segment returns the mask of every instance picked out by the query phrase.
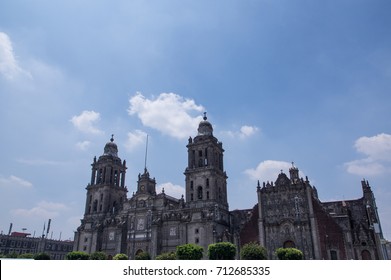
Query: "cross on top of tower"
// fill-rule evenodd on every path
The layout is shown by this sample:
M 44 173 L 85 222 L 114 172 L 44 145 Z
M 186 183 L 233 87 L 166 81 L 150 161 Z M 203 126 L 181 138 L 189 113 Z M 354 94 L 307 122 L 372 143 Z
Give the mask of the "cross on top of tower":
M 204 117 L 203 118 L 206 122 L 207 119 L 207 115 L 206 117 L 207 112 L 204 112 Z

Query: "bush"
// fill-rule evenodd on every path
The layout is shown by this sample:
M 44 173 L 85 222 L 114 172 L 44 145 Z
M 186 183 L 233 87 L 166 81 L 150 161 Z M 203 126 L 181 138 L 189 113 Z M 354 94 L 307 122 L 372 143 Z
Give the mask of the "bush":
M 22 253 L 24 254 L 20 254 L 18 257 L 18 258 L 25 259 L 33 259 L 34 257 L 35 256 L 31 253 Z
M 113 260 L 127 260 L 129 259 L 127 255 L 122 253 L 118 253 L 120 254 L 116 254 L 113 258 Z
M 220 242 L 218 243 L 210 244 L 208 247 L 208 255 L 210 260 L 233 260 L 235 259 L 236 251 L 236 246 L 233 244 L 229 242 Z
M 302 260 L 303 258 L 303 253 L 299 250 L 295 248 L 279 248 L 276 250 L 276 254 L 279 260 Z
M 154 259 L 159 260 L 176 260 L 177 258 L 176 253 L 174 252 L 166 252 L 168 253 L 163 253 L 155 257 L 157 258 Z
M 34 260 L 49 260 L 51 259 L 49 254 L 44 252 L 43 253 L 39 253 L 34 256 Z
M 203 258 L 203 247 L 200 246 L 195 244 L 183 244 L 185 245 L 180 245 L 176 247 L 176 251 L 177 259 L 182 260 L 199 260 Z
M 88 260 L 90 256 L 89 254 L 84 252 L 78 251 L 72 251 L 67 254 L 65 258 L 67 259 L 65 260 Z
M 151 258 L 148 252 L 142 252 L 140 253 L 135 256 L 135 260 L 150 260 Z
M 90 261 L 91 260 L 107 260 L 107 254 L 105 252 L 97 251 L 93 253 L 89 256 Z
M 249 243 L 244 245 L 241 250 L 240 255 L 241 259 L 244 260 L 266 260 L 267 258 L 267 252 L 265 248 L 260 245 L 255 243 L 256 242 L 251 242 Z
M 8 253 L 10 254 L 5 255 L 5 258 L 9 258 L 13 259 L 18 258 L 18 254 L 14 252 L 12 253 Z

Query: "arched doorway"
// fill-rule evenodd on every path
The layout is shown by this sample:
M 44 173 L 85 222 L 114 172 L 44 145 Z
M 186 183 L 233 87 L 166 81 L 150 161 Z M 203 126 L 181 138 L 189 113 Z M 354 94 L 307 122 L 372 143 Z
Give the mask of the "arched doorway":
M 142 249 L 138 249 L 140 250 L 137 250 L 135 256 L 137 256 L 141 254 L 142 252 L 143 254 L 143 250 Z
M 370 260 L 372 259 L 371 256 L 370 252 L 368 250 L 364 250 L 361 252 L 361 256 L 362 260 Z
M 288 240 L 283 243 L 283 248 L 294 248 L 296 247 L 294 242 L 292 240 Z

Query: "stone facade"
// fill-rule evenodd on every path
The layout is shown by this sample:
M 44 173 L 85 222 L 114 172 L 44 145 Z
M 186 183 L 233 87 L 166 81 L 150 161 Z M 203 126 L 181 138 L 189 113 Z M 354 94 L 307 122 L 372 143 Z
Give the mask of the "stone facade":
M 205 253 L 209 244 L 222 241 L 230 241 L 236 245 L 239 253 L 241 246 L 252 241 L 259 243 L 267 249 L 269 259 L 275 259 L 275 249 L 282 247 L 295 247 L 302 250 L 306 259 L 384 259 L 381 248 L 382 234 L 374 197 L 368 182 L 362 181 L 363 199 L 323 203 L 318 198 L 316 188 L 311 186 L 307 177 L 305 181 L 299 177 L 299 170 L 292 165 L 289 177 L 281 171 L 276 181 L 257 185 L 258 204 L 249 209 L 229 211 L 227 187 L 227 175 L 224 169 L 224 150 L 221 143 L 213 134 L 213 127 L 204 115 L 204 120 L 199 123 L 197 136 L 189 138 L 187 146 L 188 164 L 184 171 L 186 194 L 180 198 L 175 198 L 165 194 L 164 190 L 160 193 L 156 193 L 156 180 L 150 176 L 147 168 L 138 176 L 137 189 L 129 199 L 127 195 L 127 189 L 125 185 L 126 163 L 118 157 L 118 149 L 113 138 L 106 145 L 102 156 L 93 159 L 91 181 L 86 187 L 87 193 L 84 217 L 75 234 L 74 250 L 88 252 L 103 251 L 112 256 L 118 253 L 125 253 L 132 259 L 141 252 L 148 252 L 152 258 L 162 253 L 174 251 L 178 245 L 193 243 L 204 247 Z
M 363 197 L 355 200 L 324 202 L 319 200 L 316 188 L 310 184 L 308 179 L 299 178 L 299 170 L 292 165 L 289 177 L 281 171 L 276 181 L 264 183 L 262 188 L 259 183 L 257 189 L 258 197 L 258 227 L 260 244 L 267 248 L 269 259 L 275 259 L 274 251 L 280 247 L 294 247 L 300 249 L 304 254 L 304 259 L 387 259 L 385 252 L 385 247 L 381 245 L 383 238 L 374 195 L 368 182 L 363 179 L 362 184 Z

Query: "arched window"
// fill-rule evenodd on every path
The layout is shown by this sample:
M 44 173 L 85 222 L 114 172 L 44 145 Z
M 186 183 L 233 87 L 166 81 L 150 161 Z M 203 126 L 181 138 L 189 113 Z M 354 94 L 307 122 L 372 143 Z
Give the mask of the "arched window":
M 203 189 L 200 185 L 197 190 L 197 198 L 200 200 L 204 199 L 203 198 Z

